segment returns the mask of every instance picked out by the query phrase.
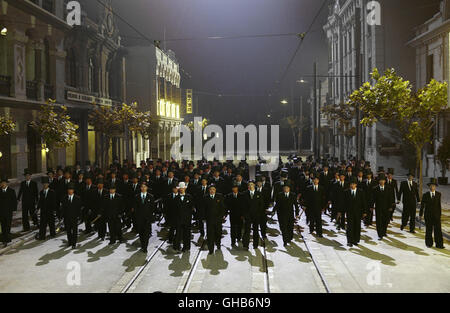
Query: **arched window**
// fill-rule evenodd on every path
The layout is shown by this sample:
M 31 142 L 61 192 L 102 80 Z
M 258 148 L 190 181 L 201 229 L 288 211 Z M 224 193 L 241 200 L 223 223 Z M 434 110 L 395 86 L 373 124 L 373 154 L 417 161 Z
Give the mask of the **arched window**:
M 89 90 L 90 92 L 94 92 L 98 91 L 96 89 L 96 68 L 94 59 L 91 56 L 88 61 L 88 84 Z

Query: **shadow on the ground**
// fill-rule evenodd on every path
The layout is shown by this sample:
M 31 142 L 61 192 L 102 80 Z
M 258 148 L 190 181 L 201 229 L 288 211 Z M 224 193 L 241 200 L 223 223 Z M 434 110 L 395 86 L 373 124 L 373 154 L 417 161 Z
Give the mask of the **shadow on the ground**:
M 137 251 L 129 258 L 123 261 L 122 265 L 126 267 L 125 272 L 132 272 L 138 267 L 145 265 L 147 256 L 147 254 L 142 252 L 143 251 Z
M 216 250 L 214 254 L 210 255 L 209 253 L 206 258 L 202 259 L 201 258 L 202 268 L 210 270 L 210 275 L 218 275 L 220 274 L 220 270 L 226 270 L 228 267 L 228 262 L 224 260 L 223 252 L 220 250 Z
M 373 260 L 379 261 L 383 264 L 391 266 L 396 266 L 395 259 L 387 255 L 371 250 L 366 247 L 362 246 L 364 245 L 359 245 L 358 248 L 352 248 L 348 250 L 356 254 Z

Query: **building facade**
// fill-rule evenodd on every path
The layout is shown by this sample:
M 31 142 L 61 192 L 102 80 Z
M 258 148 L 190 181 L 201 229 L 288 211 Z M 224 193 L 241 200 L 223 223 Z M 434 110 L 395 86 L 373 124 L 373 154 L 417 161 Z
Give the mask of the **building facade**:
M 125 97 L 125 60 L 114 18 L 110 9 L 110 1 L 105 1 L 106 6 L 100 6 L 96 1 L 80 0 L 82 11 L 81 26 L 69 26 L 66 22 L 66 8 L 67 0 L 0 0 L 0 27 L 3 31 L 0 37 L 0 113 L 10 115 L 16 121 L 16 128 L 13 133 L 0 139 L 0 173 L 9 177 L 21 177 L 26 167 L 34 173 L 46 172 L 47 167 L 70 166 L 78 162 L 83 164 L 87 161 L 101 163 L 101 154 L 96 143 L 100 139 L 88 124 L 88 114 L 94 105 L 120 105 Z M 79 127 L 78 142 L 71 147 L 47 151 L 39 136 L 29 124 L 37 117 L 41 105 L 45 105 L 52 98 L 58 104 L 67 106 L 72 119 Z M 123 159 L 125 154 L 122 141 L 116 139 L 111 150 L 111 158 Z M 54 164 L 48 163 L 51 158 Z
M 433 78 L 438 81 L 450 83 L 450 1 L 446 0 L 440 2 L 440 7 L 438 12 L 424 23 L 416 28 L 415 36 L 408 44 L 415 49 L 416 55 L 416 82 L 418 90 L 423 87 Z M 442 143 L 444 139 L 450 137 L 450 114 L 446 113 L 440 117 L 435 128 L 433 143 L 427 146 L 423 154 L 424 164 L 424 176 L 435 177 L 441 176 L 441 165 L 436 158 L 437 150 Z M 450 174 L 447 170 L 447 178 Z
M 405 7 L 405 2 L 384 0 L 377 1 L 380 5 L 379 10 L 369 5 L 371 1 L 367 0 L 333 0 L 329 8 L 329 16 L 326 24 L 323 28 L 326 33 L 329 49 L 328 67 L 330 103 L 337 105 L 341 103 L 345 103 L 352 92 L 360 87 L 363 82 L 370 81 L 371 73 L 375 67 L 382 73 L 389 68 L 395 68 L 398 74 L 411 81 L 415 81 L 415 60 L 414 49 L 405 45 L 411 37 L 414 26 L 422 17 L 421 7 L 424 1 L 412 0 Z M 405 161 L 408 157 L 402 141 L 401 134 L 392 127 L 383 123 L 378 123 L 370 127 L 360 127 L 358 135 L 349 140 L 338 132 L 336 122 L 330 121 L 333 132 L 333 147 L 331 155 L 346 160 L 350 155 L 354 156 L 358 155 L 357 147 L 359 147 L 359 155 L 366 160 L 371 162 L 373 168 L 388 165 L 395 168 L 406 168 L 411 165 L 411 160 Z M 380 24 L 372 23 L 373 12 L 380 15 Z M 359 125 L 359 121 L 355 117 L 354 126 Z
M 137 102 L 139 111 L 149 112 L 156 117 L 159 125 L 157 133 L 148 141 L 143 140 L 139 134 L 137 137 L 137 162 L 146 158 L 161 158 L 166 160 L 171 158 L 171 148 L 177 137 L 171 138 L 171 133 L 174 127 L 181 125 L 183 121 L 182 115 L 184 110 L 184 106 L 182 106 L 180 66 L 173 51 L 166 51 L 154 46 L 134 46 L 128 47 L 127 62 L 127 78 L 128 102 L 131 103 Z

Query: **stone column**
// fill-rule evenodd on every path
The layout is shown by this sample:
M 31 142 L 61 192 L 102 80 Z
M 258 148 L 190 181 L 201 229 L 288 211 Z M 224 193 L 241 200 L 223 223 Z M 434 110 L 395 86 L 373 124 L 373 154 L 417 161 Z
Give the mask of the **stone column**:
M 28 37 L 23 33 L 17 30 L 15 30 L 11 37 L 11 40 L 9 44 L 8 64 L 13 64 L 11 72 L 11 96 L 20 99 L 26 99 L 26 44 L 28 41 Z
M 80 141 L 80 158 L 81 166 L 84 167 L 86 162 L 89 158 L 89 154 L 88 133 L 88 115 L 87 111 L 83 111 L 80 115 L 79 132 L 80 138 L 79 143 Z

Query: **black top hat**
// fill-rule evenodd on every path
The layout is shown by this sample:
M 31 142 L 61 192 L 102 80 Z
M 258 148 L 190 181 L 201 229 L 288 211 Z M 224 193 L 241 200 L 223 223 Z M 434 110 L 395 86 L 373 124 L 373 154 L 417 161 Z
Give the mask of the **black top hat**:
M 350 179 L 349 183 L 352 184 L 358 184 L 357 178 L 353 176 L 350 178 Z
M 385 180 L 386 182 L 386 176 L 383 174 L 379 174 L 377 178 L 379 180 L 377 181 Z
M 384 172 L 385 171 L 383 166 L 379 166 L 378 168 L 378 172 Z
M 72 182 L 70 182 L 67 187 L 68 190 L 75 190 L 75 184 Z
M 31 171 L 27 168 L 25 169 L 24 170 L 24 175 L 26 176 L 27 175 L 31 175 Z
M 345 176 L 346 175 L 345 172 L 346 171 L 340 170 L 339 172 L 339 176 Z
M 116 183 L 111 183 L 110 185 L 109 183 L 108 189 L 116 189 L 117 185 L 116 187 Z
M 287 171 L 283 171 L 280 173 L 280 177 L 285 178 L 289 177 L 288 176 L 288 172 Z
M 91 161 L 87 160 L 85 163 L 86 166 L 90 166 L 91 165 Z
M 430 180 L 428 184 L 427 184 L 428 186 L 433 185 L 438 186 L 437 179 L 435 178 L 430 178 Z
M 9 183 L 9 181 L 7 177 L 6 176 L 2 176 L 0 180 L 0 182 L 4 182 Z
M 394 175 L 394 169 L 392 168 L 388 168 L 388 174 Z
M 43 177 L 41 177 L 41 183 L 44 184 L 48 184 L 49 182 L 49 177 L 45 176 Z
M 99 184 L 104 184 L 104 179 L 102 178 L 98 178 L 96 183 Z
M 416 171 L 412 170 L 408 170 L 410 171 L 405 175 L 407 176 L 411 176 L 415 177 L 415 173 L 414 172 Z
M 371 170 L 367 170 L 365 173 L 366 176 L 371 175 L 373 176 L 373 172 Z

